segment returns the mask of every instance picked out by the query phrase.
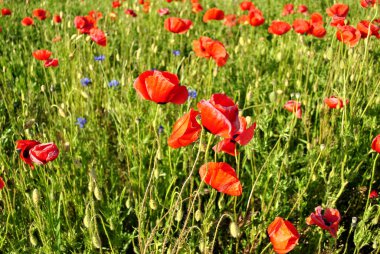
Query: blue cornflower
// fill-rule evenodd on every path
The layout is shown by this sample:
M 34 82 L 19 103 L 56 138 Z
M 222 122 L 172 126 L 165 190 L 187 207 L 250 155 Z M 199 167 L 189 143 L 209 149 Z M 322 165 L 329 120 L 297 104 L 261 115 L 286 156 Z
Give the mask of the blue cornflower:
M 194 99 L 197 97 L 197 92 L 193 89 L 188 89 L 188 94 L 189 98 Z
M 179 56 L 180 55 L 180 51 L 178 50 L 173 50 L 172 52 L 174 56 Z
M 164 128 L 161 124 L 158 129 L 158 133 L 159 135 L 163 133 L 164 129 Z
M 86 119 L 82 117 L 78 117 L 77 120 L 76 124 L 79 125 L 80 128 L 84 128 L 84 126 L 87 122 L 87 120 Z
M 110 86 L 108 87 L 115 87 L 119 85 L 119 82 L 116 80 L 111 80 L 108 85 Z
M 105 60 L 105 56 L 103 55 L 98 55 L 100 56 L 95 56 L 94 59 L 96 61 L 104 61 Z
M 80 81 L 81 85 L 83 86 L 87 86 L 92 83 L 91 79 L 90 79 L 86 77 L 84 79 L 83 77 Z

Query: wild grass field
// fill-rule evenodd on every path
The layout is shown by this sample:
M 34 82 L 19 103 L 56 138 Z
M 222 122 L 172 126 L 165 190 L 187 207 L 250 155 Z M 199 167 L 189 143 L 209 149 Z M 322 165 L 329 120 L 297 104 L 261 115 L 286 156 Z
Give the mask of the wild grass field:
M 0 253 L 288 253 L 380 253 L 379 157 L 380 149 L 380 7 L 372 0 L 313 1 L 309 0 L 253 1 L 254 6 L 239 0 L 189 1 L 102 1 L 98 0 L 44 1 L 0 0 L 0 37 Z M 298 18 L 310 25 L 301 35 L 293 28 L 281 35 L 286 25 L 275 27 L 271 21 L 280 20 L 292 26 Z M 204 15 L 211 7 L 224 11 L 224 19 L 204 21 Z M 170 16 L 190 20 L 192 25 L 178 21 L 171 27 L 164 23 Z M 365 20 L 370 22 L 371 32 L 366 31 L 358 25 Z M 321 13 L 323 22 L 313 20 L 313 13 Z M 225 144 L 218 153 L 212 148 L 218 144 Z M 44 52 L 35 53 L 43 49 L 51 51 L 50 59 Z M 307 11 L 298 9 L 301 4 L 307 6 Z M 212 38 L 203 45 L 202 37 Z M 168 92 L 174 82 L 177 90 Z M 189 119 L 180 118 L 193 111 Z M 261 18 L 265 19 L 263 24 L 254 23 Z M 32 145 L 25 140 L 39 141 Z M 202 44 L 197 52 L 196 43 Z

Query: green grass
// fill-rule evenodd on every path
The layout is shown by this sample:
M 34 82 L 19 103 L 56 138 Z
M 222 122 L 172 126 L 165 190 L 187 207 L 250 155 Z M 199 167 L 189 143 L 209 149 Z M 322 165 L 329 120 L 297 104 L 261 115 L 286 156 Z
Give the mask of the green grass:
M 150 14 L 144 14 L 136 3 L 124 5 L 134 9 L 139 16 L 135 19 L 126 16 L 121 9 L 115 10 L 120 18 L 110 21 L 111 1 L 31 1 L 5 1 L 4 6 L 14 11 L 11 17 L 0 17 L 0 103 L 0 174 L 7 185 L 0 193 L 0 249 L 5 253 L 91 253 L 96 251 L 108 253 L 268 253 L 272 250 L 266 229 L 276 216 L 290 219 L 302 236 L 292 253 L 379 253 L 380 239 L 380 208 L 378 199 L 368 200 L 369 189 L 379 189 L 379 155 L 371 150 L 371 141 L 380 131 L 380 58 L 379 41 L 373 37 L 362 41 L 352 49 L 335 39 L 335 29 L 329 26 L 325 10 L 334 1 L 295 1 L 295 6 L 306 4 L 311 12 L 323 13 L 327 35 L 323 40 L 291 32 L 278 38 L 266 33 L 271 20 L 280 19 L 291 23 L 299 14 L 281 17 L 282 6 L 286 1 L 254 1 L 263 12 L 267 22 L 261 27 L 237 26 L 230 29 L 218 22 L 202 23 L 202 14 L 192 14 L 190 3 L 152 1 Z M 175 150 L 166 145 L 174 122 L 202 99 L 209 99 L 212 93 L 225 93 L 238 103 L 243 115 L 248 116 L 258 125 L 253 140 L 241 149 L 238 157 L 216 153 L 210 148 L 220 140 L 203 130 L 200 142 Z M 142 100 L 135 92 L 133 83 L 140 73 L 153 68 L 177 73 L 182 84 L 197 91 L 198 97 L 180 106 L 171 104 L 161 105 Z M 221 194 L 201 182 L 198 172 L 199 167 L 208 161 L 226 161 L 237 171 L 243 186 L 243 196 L 232 197 Z M 57 160 L 34 170 L 21 161 L 15 149 L 15 140 L 30 139 L 56 143 L 61 152 Z M 77 33 L 73 23 L 75 15 L 85 15 L 92 9 L 101 10 L 104 16 L 98 27 L 107 32 L 108 44 L 104 49 Z M 230 58 L 224 67 L 218 68 L 214 62 L 198 58 L 192 50 L 192 41 L 203 35 L 216 39 L 225 45 Z M 307 226 L 305 220 L 317 205 L 338 209 L 342 215 L 337 240 L 316 226 Z M 194 27 L 184 35 L 171 34 L 163 28 L 164 18 L 155 13 L 159 7 L 169 7 L 172 16 L 192 19 Z M 22 27 L 20 21 L 37 7 L 46 8 L 51 14 L 63 12 L 63 22 L 57 26 L 48 19 L 44 21 L 35 20 L 35 27 Z M 350 5 L 349 20 L 354 26 L 359 20 L 380 18 L 378 9 L 362 9 L 357 1 L 343 1 Z M 60 63 L 58 68 L 46 68 L 32 57 L 32 51 L 43 48 L 51 50 Z M 204 8 L 216 6 L 228 13 L 242 13 L 238 7 L 239 1 L 201 1 Z M 302 103 L 303 117 L 300 121 L 282 107 L 297 92 Z M 349 105 L 339 110 L 328 110 L 322 100 L 332 95 L 350 99 Z M 237 238 L 231 236 L 228 225 L 232 222 L 239 224 L 240 232 Z M 85 117 L 88 122 L 82 130 L 75 124 L 77 117 Z M 93 82 L 87 87 L 81 86 L 80 79 L 88 76 Z M 121 85 L 115 88 L 108 88 L 108 81 L 117 79 Z M 102 54 L 107 58 L 102 62 L 95 62 L 93 57 Z M 351 225 L 352 217 L 358 217 L 356 228 Z M 63 37 L 59 43 L 50 42 L 56 36 Z M 181 56 L 174 56 L 171 50 L 180 50 Z M 164 126 L 164 132 L 158 135 L 159 125 Z

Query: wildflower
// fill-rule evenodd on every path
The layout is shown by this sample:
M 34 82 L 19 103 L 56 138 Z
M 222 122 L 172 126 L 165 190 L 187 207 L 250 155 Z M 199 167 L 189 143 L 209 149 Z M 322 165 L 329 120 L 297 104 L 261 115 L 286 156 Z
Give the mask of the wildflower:
M 298 12 L 297 10 L 298 13 L 307 14 L 308 10 L 308 7 L 305 5 L 300 5 L 298 8 Z
M 91 79 L 90 79 L 86 77 L 84 79 L 83 77 L 80 81 L 81 85 L 83 86 L 87 86 L 92 83 Z
M 21 24 L 24 26 L 30 26 L 34 24 L 34 20 L 30 17 L 26 17 L 22 19 Z
M 170 17 L 165 20 L 164 25 L 165 29 L 170 32 L 174 33 L 183 34 L 187 32 L 192 26 L 192 21 L 187 19 L 183 19 L 174 17 Z
M 212 8 L 208 10 L 207 10 L 203 17 L 203 22 L 207 23 L 208 22 L 211 20 L 223 20 L 224 18 L 224 12 L 221 10 L 217 8 Z
M 282 35 L 288 32 L 291 28 L 291 27 L 288 23 L 281 21 L 272 21 L 272 22 L 269 28 L 268 27 L 268 32 L 272 34 L 278 35 Z
M 202 129 L 198 122 L 197 122 L 196 118 L 199 114 L 199 112 L 192 109 L 190 111 L 176 121 L 173 127 L 173 130 L 168 140 L 168 145 L 173 148 L 177 148 L 189 145 L 194 142 L 199 138 L 200 133 Z
M 55 160 L 58 157 L 59 151 L 57 147 L 54 143 L 47 143 L 41 144 L 40 142 L 33 140 L 18 140 L 16 143 L 16 149 L 20 154 L 20 158 L 26 163 L 31 166 L 32 169 L 34 169 L 33 162 L 42 165 L 46 164 L 47 162 Z
M 337 209 L 327 208 L 322 216 L 322 208 L 323 207 L 319 206 L 315 208 L 315 212 L 310 215 L 306 220 L 307 225 L 316 225 L 325 230 L 328 230 L 332 237 L 336 238 L 339 224 L 341 217 L 339 212 Z
M 185 103 L 188 97 L 188 92 L 186 87 L 179 84 L 179 80 L 176 74 L 164 71 L 151 70 L 143 72 L 134 82 L 134 87 L 137 93 L 142 97 L 147 100 L 149 100 L 159 104 L 165 104 L 169 102 L 176 104 L 181 104 Z
M 371 148 L 378 153 L 380 153 L 380 134 L 378 135 L 373 139 Z
M 300 119 L 302 118 L 302 114 L 301 103 L 293 100 L 289 100 L 284 106 L 284 110 L 285 109 L 290 112 L 293 112 L 296 116 L 296 117 Z
M 179 56 L 180 55 L 180 51 L 178 50 L 173 50 L 172 52 L 174 56 Z
M 13 13 L 12 12 L 10 9 L 4 8 L 2 9 L 1 10 L 2 16 L 9 16 Z
M 363 8 L 374 7 L 375 3 L 376 5 L 376 0 L 361 0 L 360 3 L 360 4 Z
M 252 8 L 255 8 L 255 6 L 252 2 L 248 1 L 244 1 L 240 3 L 240 9 L 243 11 L 248 11 Z
M 372 199 L 374 199 L 379 197 L 379 195 L 377 191 L 378 190 L 372 190 L 370 194 L 369 193 L 369 198 Z
M 76 124 L 79 125 L 80 128 L 84 128 L 84 127 L 87 122 L 87 120 L 86 119 L 82 117 L 78 117 L 77 120 Z
M 329 98 L 325 98 L 324 101 L 324 102 L 328 107 L 332 109 L 339 108 L 343 108 L 344 104 L 342 99 L 340 98 L 338 98 L 334 96 L 330 96 Z M 345 104 L 348 104 L 349 101 L 347 99 Z
M 134 10 L 130 9 L 128 9 L 124 11 L 125 14 L 130 16 L 133 17 L 137 17 L 137 15 Z
M 161 8 L 157 11 L 160 16 L 163 16 L 171 14 L 170 13 L 169 9 L 167 8 Z
M 111 80 L 108 85 L 110 87 L 115 87 L 119 85 L 119 82 L 116 80 Z
M 42 9 L 36 9 L 34 10 L 33 11 L 33 16 L 40 20 L 45 20 L 47 18 L 47 14 L 46 10 Z
M 294 5 L 292 4 L 285 4 L 283 8 L 282 16 L 285 16 L 290 15 L 294 13 Z
M 297 230 L 291 222 L 284 219 L 280 217 L 276 217 L 274 221 L 269 225 L 267 231 L 274 250 L 277 253 L 287 253 L 291 251 L 296 245 L 298 241 L 300 236 Z
M 56 67 L 60 64 L 59 63 L 58 59 L 54 58 L 53 59 L 49 59 L 45 61 L 44 66 L 45 67 Z
M 104 61 L 105 60 L 105 56 L 103 55 L 98 55 L 100 56 L 95 56 L 94 59 L 96 61 Z
M 336 36 L 338 40 L 346 44 L 350 47 L 354 47 L 355 46 L 359 43 L 361 36 L 361 34 L 359 30 L 358 30 L 354 27 L 348 25 L 344 25 L 342 26 L 338 26 L 338 29 L 336 33 Z
M 219 67 L 221 67 L 225 65 L 229 57 L 229 55 L 226 50 L 224 46 L 221 42 L 212 39 L 208 37 L 201 36 L 198 40 L 193 41 L 193 49 L 197 56 L 199 57 L 203 57 L 208 59 L 211 58 L 216 62 Z
M 228 195 L 235 196 L 240 196 L 242 193 L 242 186 L 239 180 L 235 171 L 228 163 L 222 162 L 210 162 L 200 166 L 199 173 L 201 178 L 205 183 L 218 191 Z
M 188 89 L 189 98 L 194 99 L 197 97 L 197 93 L 196 90 L 192 89 Z
M 0 175 L 0 190 L 1 190 L 5 187 L 5 183 L 2 177 Z
M 62 22 L 62 19 L 60 15 L 54 15 L 53 18 L 53 22 L 57 24 Z
M 33 52 L 33 54 L 34 58 L 38 60 L 45 61 L 49 59 L 52 53 L 51 51 L 42 49 L 43 50 L 37 50 Z
M 158 134 L 160 135 L 164 132 L 164 128 L 161 124 L 158 129 Z

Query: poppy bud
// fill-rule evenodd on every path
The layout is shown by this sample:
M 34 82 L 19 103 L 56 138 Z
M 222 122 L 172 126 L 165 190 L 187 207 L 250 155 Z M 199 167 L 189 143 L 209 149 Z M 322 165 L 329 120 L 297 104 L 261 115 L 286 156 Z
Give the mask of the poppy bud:
M 94 195 L 97 200 L 100 201 L 102 200 L 102 193 L 100 189 L 99 190 L 98 186 L 95 186 L 94 191 Z
M 202 217 L 202 212 L 198 209 L 195 213 L 195 219 L 197 222 L 201 220 L 203 216 Z
M 38 189 L 34 189 L 32 193 L 32 199 L 35 206 L 39 206 L 38 205 L 40 199 L 40 195 Z
M 35 236 L 33 231 L 30 231 L 29 234 L 29 239 L 31 244 L 35 247 L 37 246 L 38 242 L 37 238 L 35 237 L 37 236 Z
M 179 222 L 182 220 L 183 216 L 183 211 L 181 207 L 177 212 L 175 219 L 178 223 Z
M 156 210 L 157 208 L 157 204 L 155 200 L 151 199 L 149 201 L 149 205 L 152 210 Z
M 83 219 L 83 223 L 86 228 L 90 228 L 91 222 L 91 220 L 89 208 L 86 208 L 85 215 Z
M 128 198 L 125 203 L 126 208 L 129 208 L 127 209 L 131 208 L 132 203 L 130 198 Z
M 94 234 L 96 235 L 93 235 L 92 240 L 93 246 L 98 249 L 100 249 L 102 246 L 101 240 L 98 234 Z
M 230 232 L 232 237 L 236 238 L 239 237 L 240 233 L 240 231 L 239 227 L 236 222 L 232 221 L 229 226 Z

